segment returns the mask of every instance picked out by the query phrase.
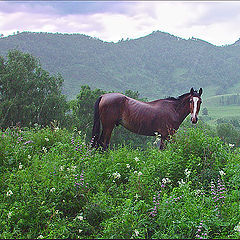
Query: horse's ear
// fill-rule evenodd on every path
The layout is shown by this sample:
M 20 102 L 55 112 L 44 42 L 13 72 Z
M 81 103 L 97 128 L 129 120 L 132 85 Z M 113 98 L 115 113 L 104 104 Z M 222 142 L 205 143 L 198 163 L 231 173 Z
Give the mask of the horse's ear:
M 194 91 L 193 86 L 190 91 L 190 94 L 193 95 Z
M 199 95 L 201 96 L 203 91 L 201 87 L 199 90 Z

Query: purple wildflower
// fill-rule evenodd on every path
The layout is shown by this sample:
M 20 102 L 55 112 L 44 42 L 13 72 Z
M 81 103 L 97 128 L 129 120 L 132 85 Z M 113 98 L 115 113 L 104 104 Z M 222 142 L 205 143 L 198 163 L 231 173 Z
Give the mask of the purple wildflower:
M 214 201 L 215 205 L 215 209 L 219 218 L 220 214 L 220 209 L 223 204 L 224 204 L 225 194 L 226 190 L 224 182 L 221 178 L 218 178 L 217 185 L 217 187 L 213 182 L 212 180 L 211 184 L 211 188 L 212 200 Z
M 196 232 L 196 234 L 195 238 L 204 239 L 202 238 L 207 238 L 207 231 L 203 232 L 203 221 L 201 221 Z
M 72 137 L 71 140 L 71 144 L 74 145 L 74 137 Z
M 75 176 L 75 181 L 74 185 L 77 189 L 77 190 L 81 189 L 85 189 L 88 188 L 88 183 L 85 183 L 84 175 L 84 171 L 83 170 L 79 177 L 78 178 L 78 174 L 76 175 Z

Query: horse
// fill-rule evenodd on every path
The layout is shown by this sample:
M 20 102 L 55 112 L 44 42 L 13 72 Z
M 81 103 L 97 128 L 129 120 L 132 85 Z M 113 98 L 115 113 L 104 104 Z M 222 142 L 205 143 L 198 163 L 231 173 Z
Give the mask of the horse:
M 96 147 L 97 149 L 100 145 L 105 150 L 108 148 L 112 132 L 115 126 L 121 125 L 130 131 L 140 135 L 153 136 L 157 134 L 161 136 L 161 139 L 159 148 L 164 149 L 164 141 L 176 132 L 181 124 L 188 115 L 191 114 L 191 123 L 196 124 L 198 120 L 198 115 L 201 103 L 202 102 L 201 97 L 203 91 L 201 87 L 198 92 L 191 88 L 190 92 L 184 94 L 176 98 L 170 97 L 149 102 L 144 102 L 131 98 L 120 93 L 107 93 L 100 96 L 96 101 L 94 107 L 94 122 L 92 130 L 91 148 Z M 100 130 L 102 124 L 102 131 L 100 136 Z

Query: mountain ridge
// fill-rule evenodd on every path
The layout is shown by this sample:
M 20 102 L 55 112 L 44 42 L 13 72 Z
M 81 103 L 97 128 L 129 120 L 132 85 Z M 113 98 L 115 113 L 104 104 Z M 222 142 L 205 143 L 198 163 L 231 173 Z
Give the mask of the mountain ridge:
M 64 79 L 64 88 L 63 92 L 70 98 L 74 98 L 78 93 L 81 85 L 87 84 L 92 88 L 100 88 L 105 90 L 122 91 L 129 89 L 140 92 L 141 96 L 154 99 L 166 96 L 175 96 L 187 91 L 192 87 L 198 88 L 203 86 L 204 92 L 209 96 L 221 94 L 240 92 L 240 72 L 239 68 L 240 60 L 240 45 L 235 44 L 224 46 L 216 46 L 203 40 L 195 38 L 185 39 L 163 32 L 155 31 L 148 35 L 135 39 L 122 40 L 116 43 L 108 42 L 82 34 L 41 33 L 27 32 L 20 33 L 11 36 L 0 38 L 0 55 L 6 55 L 9 50 L 16 49 L 27 52 L 40 59 L 42 66 L 48 71 L 53 74 L 60 73 Z

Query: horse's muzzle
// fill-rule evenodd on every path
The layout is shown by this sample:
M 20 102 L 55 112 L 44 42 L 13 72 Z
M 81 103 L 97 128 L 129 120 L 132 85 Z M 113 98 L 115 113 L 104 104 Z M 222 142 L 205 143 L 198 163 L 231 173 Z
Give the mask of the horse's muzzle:
M 191 122 L 194 124 L 196 124 L 198 120 L 198 118 L 196 116 L 195 118 L 191 117 Z

